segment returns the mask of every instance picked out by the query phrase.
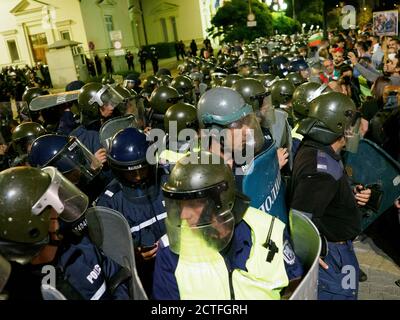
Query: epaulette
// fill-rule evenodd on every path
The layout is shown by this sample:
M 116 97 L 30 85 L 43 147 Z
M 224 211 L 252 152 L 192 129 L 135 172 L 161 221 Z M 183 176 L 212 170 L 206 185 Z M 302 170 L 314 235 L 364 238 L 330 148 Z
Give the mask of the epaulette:
M 320 172 L 330 174 L 336 181 L 340 179 L 343 175 L 343 166 L 341 162 L 336 160 L 332 157 L 326 153 L 320 150 L 318 150 L 317 157 L 317 172 Z

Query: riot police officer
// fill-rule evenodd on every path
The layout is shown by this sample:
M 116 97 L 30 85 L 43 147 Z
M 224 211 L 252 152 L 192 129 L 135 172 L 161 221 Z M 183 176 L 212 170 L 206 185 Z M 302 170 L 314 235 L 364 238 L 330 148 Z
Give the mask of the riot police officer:
M 112 140 L 110 149 L 107 156 L 109 165 L 116 178 L 107 186 L 96 202 L 97 205 L 113 209 L 121 213 L 127 220 L 131 229 L 134 244 L 138 258 L 138 271 L 146 290 L 150 289 L 155 256 L 159 247 L 166 245 L 165 229 L 164 220 L 166 216 L 160 185 L 162 181 L 161 171 L 156 168 L 156 156 L 154 155 L 154 162 L 147 161 L 146 155 L 149 148 L 149 143 L 144 133 L 135 128 L 126 128 L 115 135 Z
M 151 110 L 149 117 L 150 122 L 152 128 L 158 128 L 163 129 L 164 123 L 164 116 L 169 107 L 175 104 L 183 98 L 175 88 L 167 86 L 161 86 L 156 89 L 152 92 L 149 102 L 150 102 Z
M 48 91 L 38 87 L 34 87 L 32 88 L 27 88 L 23 94 L 22 97 L 22 102 L 23 100 L 26 104 L 25 109 L 26 107 L 26 112 L 30 119 L 34 122 L 40 123 L 44 120 L 40 118 L 40 112 L 36 112 L 30 111 L 29 106 L 33 99 L 40 96 L 49 94 L 49 92 Z M 25 110 L 22 110 L 22 113 L 25 113 Z
M 353 247 L 352 240 L 361 232 L 361 217 L 358 206 L 364 206 L 368 201 L 372 191 L 358 186 L 352 190 L 342 164 L 340 152 L 355 135 L 351 135 L 357 130 L 357 114 L 355 105 L 349 97 L 337 92 L 329 92 L 316 98 L 310 103 L 308 116 L 300 122 L 298 131 L 304 138 L 295 159 L 290 190 L 292 208 L 309 214 L 320 232 L 321 236 L 325 241 L 325 247 L 321 255 L 319 275 L 319 299 L 356 299 L 358 290 L 359 267 Z M 349 272 L 343 270 L 344 266 L 350 273 L 352 285 L 344 287 L 342 285 L 344 276 Z
M 123 97 L 114 89 L 107 85 L 103 85 L 98 83 L 89 83 L 82 87 L 78 97 L 78 102 L 80 110 L 81 122 L 81 126 L 80 126 L 71 132 L 71 136 L 76 136 L 95 156 L 98 151 L 102 162 L 105 162 L 105 154 L 104 150 L 100 151 L 101 147 L 99 139 L 98 132 L 102 124 L 108 119 L 118 114 L 117 108 L 124 103 Z
M 169 247 L 162 248 L 156 258 L 156 265 L 153 284 L 153 298 L 158 299 L 179 299 L 183 300 L 190 299 L 263 299 L 267 300 L 280 299 L 282 289 L 288 285 L 289 279 L 295 274 L 285 270 L 285 260 L 283 252 L 293 252 L 288 241 L 284 240 L 284 223 L 261 211 L 249 206 L 249 199 L 236 189 L 233 174 L 228 165 L 215 161 L 215 155 L 205 151 L 187 155 L 176 163 L 167 183 L 162 187 L 167 206 L 167 216 L 166 223 L 168 236 L 170 240 Z M 263 239 L 258 242 L 250 239 Z
M 24 265 L 13 264 L 13 270 L 6 288 L 9 293 L 11 299 L 40 299 L 40 286 L 43 275 L 41 271 L 43 265 L 52 265 L 56 271 L 55 283 L 59 291 L 69 299 L 82 299 L 93 300 L 118 298 L 123 299 L 129 299 L 126 286 L 116 284 L 114 291 L 106 284 L 118 271 L 120 267 L 106 257 L 86 238 L 79 237 L 75 238 L 70 237 L 70 233 L 77 230 L 81 230 L 85 212 L 88 206 L 88 198 L 53 167 L 47 167 L 42 169 L 26 167 L 8 169 L 0 173 L 1 196 L 0 243 L 0 253 L 9 260 L 17 262 Z M 13 192 L 4 192 L 9 185 L 13 185 Z M 89 279 L 91 272 L 96 272 L 96 276 Z
M 295 126 L 292 130 L 293 148 L 292 146 L 293 154 L 295 154 L 303 138 L 303 136 L 297 132 L 299 125 L 300 121 L 308 116 L 310 102 L 321 94 L 332 91 L 327 85 L 323 84 L 323 85 L 313 82 L 304 83 L 297 87 L 293 95 L 293 113 L 295 120 Z
M 153 71 L 154 76 L 158 71 L 159 67 L 159 54 L 157 49 L 155 48 L 157 47 L 151 47 L 150 50 L 150 59 L 152 63 Z
M 251 105 L 247 104 L 241 95 L 231 88 L 221 87 L 211 89 L 202 96 L 197 107 L 197 113 L 200 127 L 210 131 L 202 131 L 211 141 L 209 149 L 214 153 L 222 156 L 235 172 L 236 182 L 240 190 L 252 197 L 252 205 L 274 215 L 279 216 L 282 221 L 287 221 L 287 215 L 284 197 L 284 188 L 282 184 L 276 147 L 271 136 L 265 135 L 261 128 Z M 276 191 L 271 189 L 274 184 Z M 275 195 L 271 197 L 272 190 Z
M 191 104 L 195 103 L 194 102 L 194 93 L 193 89 L 194 89 L 191 79 L 187 76 L 179 75 L 171 82 L 171 87 L 175 88 L 178 92 L 179 94 L 183 96 L 184 102 Z
M 165 150 L 162 151 L 159 156 L 159 162 L 168 175 L 176 163 L 176 162 L 188 152 L 198 147 L 196 142 L 198 129 L 199 129 L 197 117 L 197 110 L 193 105 L 179 101 L 178 103 L 168 108 L 168 109 L 164 117 L 164 129 L 167 134 L 165 138 Z M 185 129 L 192 129 L 193 136 L 192 134 L 187 136 L 180 132 Z
M 13 149 L 17 154 L 13 161 L 11 166 L 25 165 L 27 161 L 27 157 L 33 143 L 35 139 L 47 133 L 43 126 L 38 123 L 32 122 L 24 122 L 15 128 L 12 134 L 12 145 Z
M 77 138 L 53 134 L 49 134 L 37 138 L 33 143 L 28 158 L 30 166 L 43 168 L 49 166 L 54 166 L 70 181 L 85 193 L 92 202 L 97 198 L 109 181 L 105 180 L 98 176 L 102 168 L 102 164 Z

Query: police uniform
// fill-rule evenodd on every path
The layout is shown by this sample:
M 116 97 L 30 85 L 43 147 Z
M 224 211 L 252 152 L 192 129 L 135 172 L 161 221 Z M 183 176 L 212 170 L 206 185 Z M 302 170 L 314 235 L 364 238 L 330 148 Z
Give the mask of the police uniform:
M 359 266 L 353 249 L 352 240 L 361 232 L 361 215 L 357 207 L 353 193 L 344 170 L 340 155 L 334 152 L 331 147 L 306 139 L 302 144 L 296 156 L 292 179 L 291 192 L 292 196 L 291 203 L 292 208 L 312 215 L 312 220 L 319 230 L 321 235 L 327 240 L 327 254 L 323 261 L 330 267 L 326 270 L 320 267 L 319 276 L 319 299 L 357 299 Z M 342 286 L 343 279 L 347 274 L 342 272 L 344 266 L 352 266 L 355 286 Z
M 280 291 L 289 284 L 289 279 L 300 277 L 303 272 L 300 264 L 296 263 L 294 254 L 289 241 L 284 236 L 285 224 L 261 211 L 250 207 L 240 223 L 236 226 L 230 245 L 221 253 L 209 247 L 204 240 L 193 241 L 186 238 L 181 242 L 181 255 L 176 255 L 168 247 L 161 249 L 156 258 L 156 264 L 153 283 L 153 298 L 158 300 L 219 299 L 227 300 L 236 299 L 280 299 Z M 272 241 L 274 248 L 266 246 L 268 239 Z M 192 247 L 194 242 L 196 248 Z M 195 257 L 192 252 L 196 252 Z
M 100 195 L 97 201 L 97 205 L 107 207 L 115 210 L 121 213 L 126 219 L 130 228 L 135 248 L 142 247 L 140 248 L 151 247 L 159 240 L 159 247 L 168 246 L 168 241 L 164 221 L 167 215 L 162 194 L 159 186 L 152 186 L 146 191 L 139 188 L 134 189 L 125 186 L 116 180 L 113 180 L 106 188 L 104 193 Z M 154 259 L 145 261 L 137 259 L 137 270 L 146 292 L 151 292 L 152 281 L 152 277 L 154 266 Z
M 59 249 L 57 262 L 55 266 L 57 275 L 56 285 L 58 290 L 68 299 L 75 300 L 125 300 L 129 299 L 128 287 L 126 283 L 121 283 L 111 292 L 111 286 L 112 278 L 121 270 L 120 266 L 102 254 L 88 238 L 84 237 L 79 243 L 69 245 Z
M 135 247 L 144 247 L 152 245 L 165 235 L 164 219 L 166 218 L 166 212 L 162 194 L 159 190 L 155 190 L 155 186 L 150 187 L 148 192 L 139 188 L 134 190 L 121 184 L 117 180 L 113 180 L 106 188 L 104 192 L 99 197 L 96 203 L 99 206 L 107 207 L 115 210 L 121 213 L 127 220 L 130 226 Z
M 102 148 L 100 141 L 99 132 L 94 130 L 89 130 L 87 129 L 83 126 L 79 126 L 70 133 L 70 136 L 74 136 L 78 138 L 80 142 L 88 148 L 90 152 L 94 154 L 101 148 Z

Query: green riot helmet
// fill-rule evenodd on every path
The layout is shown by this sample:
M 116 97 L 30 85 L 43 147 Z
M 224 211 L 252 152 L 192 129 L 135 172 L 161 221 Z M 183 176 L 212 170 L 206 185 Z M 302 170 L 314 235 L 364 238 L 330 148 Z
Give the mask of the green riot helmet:
M 160 84 L 166 86 L 170 86 L 173 80 L 172 76 L 170 75 L 161 75 L 159 76 L 160 82 Z
M 150 103 L 151 107 L 154 111 L 156 114 L 163 115 L 165 114 L 169 107 L 175 104 L 182 98 L 179 94 L 179 93 L 175 88 L 167 86 L 161 86 L 154 90 L 150 98 Z
M 178 103 L 168 108 L 167 112 L 165 113 L 164 122 L 164 127 L 167 133 L 170 133 L 170 129 L 174 124 L 170 122 L 176 122 L 176 129 L 178 136 L 180 131 L 187 128 L 197 130 L 198 129 L 197 112 L 196 108 L 192 105 L 187 103 L 182 102 L 178 102 Z
M 4 170 L 0 174 L 0 253 L 9 260 L 21 263 L 27 263 L 38 254 L 41 248 L 48 243 L 48 235 L 51 211 L 53 208 L 64 222 L 75 221 L 82 217 L 88 206 L 89 202 L 87 196 L 83 193 L 64 177 L 53 167 L 41 169 L 29 167 L 20 167 Z
M 200 99 L 197 106 L 197 115 L 200 128 L 216 129 L 222 133 L 229 134 L 232 136 L 224 136 L 225 143 L 224 147 L 231 151 L 240 151 L 244 150 L 245 146 L 253 147 L 255 154 L 261 150 L 264 143 L 264 137 L 259 123 L 251 105 L 247 104 L 242 96 L 236 91 L 230 88 L 222 87 L 210 89 L 203 94 Z M 242 139 L 240 141 L 235 139 L 232 135 L 236 134 L 235 129 L 241 130 Z M 231 129 L 226 131 L 222 129 Z M 243 138 L 247 139 L 244 142 Z
M 32 144 L 35 139 L 47 133 L 45 129 L 42 125 L 34 122 L 24 122 L 15 128 L 12 134 L 12 143 L 17 153 L 21 156 L 28 154 L 30 150 Z
M 51 182 L 50 176 L 36 168 L 26 167 L 18 167 L 5 170 L 0 173 L 0 252 L 7 260 L 14 261 L 25 264 L 31 261 L 32 258 L 39 254 L 41 248 L 48 243 L 48 234 L 50 222 L 50 212 L 52 210 L 48 207 L 44 208 L 39 215 L 32 214 L 32 207 L 40 197 L 44 194 Z
M 150 95 L 159 85 L 160 83 L 160 79 L 155 76 L 151 75 L 146 78 L 143 85 L 144 92 Z
M 216 87 L 221 86 L 224 80 L 228 73 L 228 72 L 226 69 L 218 67 L 216 67 L 216 68 L 212 70 L 211 77 L 211 85 L 212 87 Z
M 119 107 L 123 104 L 124 100 L 120 93 L 110 86 L 97 83 L 89 83 L 82 87 L 78 97 L 78 102 L 81 109 L 81 123 L 86 126 L 100 120 L 101 117 L 107 118 L 111 117 L 115 108 Z
M 40 113 L 36 111 L 31 111 L 29 107 L 30 104 L 32 100 L 40 96 L 47 95 L 49 94 L 49 92 L 41 88 L 35 87 L 32 88 L 27 88 L 23 94 L 22 97 L 22 101 L 26 103 L 25 104 L 20 112 L 27 116 L 34 122 L 38 122 L 40 115 Z
M 276 76 L 275 76 L 271 74 L 257 74 L 259 75 L 255 75 L 254 78 L 260 81 L 266 89 L 269 94 L 270 92 L 270 88 L 272 84 L 273 81 L 276 80 Z
M 309 108 L 309 103 L 314 99 L 323 93 L 333 91 L 326 85 L 321 85 L 317 83 L 313 82 L 307 82 L 297 87 L 293 95 L 293 108 L 295 116 L 299 119 L 304 118 L 308 116 Z
M 193 89 L 194 87 L 191 80 L 188 76 L 179 75 L 172 81 L 171 86 L 176 89 L 179 93 L 181 95 L 184 97 L 185 102 L 191 102 L 193 99 Z
M 293 84 L 296 88 L 297 87 L 303 83 L 305 82 L 305 80 L 301 75 L 299 72 L 290 72 L 286 77 L 285 79 L 290 80 Z
M 255 79 L 251 78 L 244 78 L 246 79 L 241 79 L 237 81 L 233 84 L 232 88 L 241 94 L 244 99 L 246 103 L 252 106 L 254 111 L 258 111 L 261 107 L 263 103 L 264 98 L 267 94 L 265 87 L 261 83 L 261 82 Z
M 230 167 L 217 160 L 213 154 L 204 151 L 187 155 L 177 162 L 170 175 L 168 181 L 162 188 L 167 209 L 166 227 L 171 249 L 174 253 L 203 259 L 207 256 L 203 250 L 212 250 L 221 251 L 231 242 L 235 224 L 241 221 L 249 205 L 249 199 L 236 190 L 233 173 Z
M 291 81 L 284 79 L 279 79 L 274 82 L 271 87 L 271 95 L 272 103 L 275 107 L 279 107 L 282 105 L 287 105 L 292 99 L 293 94 L 295 90 L 295 87 Z
M 297 131 L 299 133 L 325 145 L 330 145 L 342 136 L 346 136 L 358 131 L 359 119 L 359 114 L 356 110 L 356 106 L 350 97 L 338 92 L 329 92 L 319 96 L 310 102 L 308 117 L 302 120 Z
M 235 82 L 236 82 L 240 79 L 244 79 L 243 78 L 241 75 L 237 74 L 228 74 L 225 78 L 222 83 L 222 86 L 226 87 L 231 88 Z

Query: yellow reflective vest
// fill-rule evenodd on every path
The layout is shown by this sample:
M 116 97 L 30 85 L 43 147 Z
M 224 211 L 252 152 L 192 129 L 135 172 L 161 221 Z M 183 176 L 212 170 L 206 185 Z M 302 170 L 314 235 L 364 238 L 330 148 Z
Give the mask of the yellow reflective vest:
M 283 254 L 283 235 L 285 224 L 266 213 L 254 208 L 249 208 L 246 212 L 243 219 L 251 228 L 252 246 L 249 257 L 246 263 L 246 271 L 238 269 L 229 270 L 223 256 L 216 250 L 209 246 L 202 236 L 191 229 L 183 228 L 181 235 L 181 244 L 178 264 L 175 273 L 181 300 L 198 299 L 223 300 L 235 299 L 240 300 L 275 300 L 280 299 L 280 291 L 290 283 L 285 270 Z M 278 249 L 271 262 L 267 262 L 268 249 L 264 246 L 269 233 L 270 239 L 274 241 Z M 273 228 L 270 227 L 273 221 Z

